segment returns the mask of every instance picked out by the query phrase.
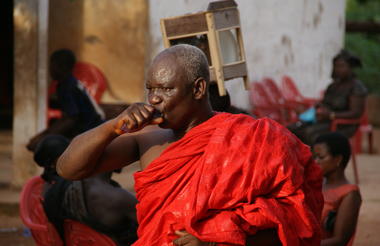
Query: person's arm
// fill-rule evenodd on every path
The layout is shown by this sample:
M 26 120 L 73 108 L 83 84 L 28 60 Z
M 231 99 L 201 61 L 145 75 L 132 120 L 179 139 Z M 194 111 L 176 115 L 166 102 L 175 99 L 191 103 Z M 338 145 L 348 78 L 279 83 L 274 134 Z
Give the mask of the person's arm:
M 337 215 L 334 227 L 333 236 L 330 238 L 321 241 L 321 246 L 333 246 L 346 245 L 354 234 L 356 228 L 358 217 L 359 212 L 361 204 L 361 197 L 359 191 L 352 191 L 344 197 L 338 209 Z
M 39 133 L 32 138 L 30 140 L 28 144 L 27 145 L 27 149 L 34 151 L 35 148 L 39 141 L 46 136 L 51 134 L 55 134 L 64 135 L 69 132 L 74 128 L 78 121 L 79 117 L 73 116 L 64 116 L 64 117 L 60 119 L 53 123 L 53 124 L 43 131 Z
M 137 134 L 124 134 L 120 136 L 115 133 L 115 129 L 121 121 L 125 123 L 129 131 L 138 131 L 144 127 L 152 121 L 154 110 L 152 106 L 141 103 L 137 103 L 130 106 L 116 118 L 105 123 L 74 138 L 66 150 L 58 160 L 57 167 L 57 171 L 59 175 L 67 179 L 82 179 L 98 173 L 109 171 L 120 168 L 138 160 L 139 158 L 139 146 L 136 137 Z
M 360 117 L 364 111 L 365 107 L 365 98 L 367 97 L 359 96 L 351 96 L 349 99 L 349 110 L 342 112 L 335 112 L 335 118 L 340 118 L 351 119 L 360 118 Z
M 318 108 L 317 113 L 317 118 L 320 120 L 328 119 L 332 120 L 336 118 L 352 119 L 359 118 L 362 114 L 364 112 L 365 104 L 365 97 L 361 96 L 351 96 L 349 99 L 349 108 L 347 111 L 339 112 L 335 112 L 325 107 L 322 107 Z

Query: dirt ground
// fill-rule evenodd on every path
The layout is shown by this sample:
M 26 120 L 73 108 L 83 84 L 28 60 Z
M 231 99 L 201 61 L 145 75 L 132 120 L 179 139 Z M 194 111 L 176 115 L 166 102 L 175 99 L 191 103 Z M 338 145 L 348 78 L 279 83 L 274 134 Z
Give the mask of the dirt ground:
M 380 176 L 380 156 L 360 155 L 358 158 L 358 163 L 360 183 L 360 188 L 363 202 L 360 211 L 356 238 L 354 244 L 356 246 L 375 246 L 380 245 L 380 206 L 379 178 Z M 349 165 L 347 172 L 352 178 L 352 167 Z
M 363 201 L 360 213 L 355 242 L 353 246 L 375 246 L 380 245 L 380 194 L 378 185 L 380 174 L 380 155 L 373 155 L 364 154 L 357 156 L 359 169 L 360 187 Z M 11 162 L 9 146 L 10 133 L 5 134 L 0 132 L 0 170 L 2 170 L 0 173 L 0 246 L 30 246 L 35 245 L 33 239 L 23 225 L 18 216 L 18 201 L 19 191 L 9 188 L 6 184 L 10 181 L 11 173 Z M 138 166 L 135 164 L 125 169 L 122 173 L 115 176 L 115 179 L 124 187 L 130 190 L 133 186 L 133 182 L 132 173 L 138 170 Z M 348 177 L 353 181 L 353 175 L 351 162 L 346 171 Z

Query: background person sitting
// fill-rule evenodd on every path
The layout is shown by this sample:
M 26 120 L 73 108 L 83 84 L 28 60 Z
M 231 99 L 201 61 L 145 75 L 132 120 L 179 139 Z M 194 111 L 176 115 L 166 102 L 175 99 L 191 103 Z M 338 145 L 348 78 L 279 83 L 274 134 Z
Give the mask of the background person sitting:
M 298 122 L 288 127 L 291 131 L 301 139 L 305 143 L 311 145 L 319 135 L 330 131 L 331 121 L 337 118 L 353 119 L 361 117 L 365 109 L 365 104 L 367 93 L 367 89 L 356 77 L 353 71 L 354 68 L 362 66 L 359 58 L 353 56 L 348 52 L 343 50 L 333 58 L 333 69 L 332 76 L 333 82 L 329 85 L 324 94 L 323 100 L 316 105 L 316 123 L 304 123 Z M 358 125 L 338 125 L 337 131 L 349 138 L 354 135 Z
M 36 148 L 34 158 L 37 164 L 44 168 L 42 178 L 46 181 L 43 192 L 44 200 L 43 206 L 46 214 L 49 220 L 56 228 L 63 240 L 64 236 L 63 225 L 65 219 L 72 219 L 87 225 L 96 230 L 107 235 L 120 245 L 131 245 L 137 238 L 136 232 L 137 228 L 135 206 L 137 202 L 134 196 L 127 191 L 121 188 L 120 185 L 111 179 L 112 171 L 79 181 L 69 181 L 62 178 L 56 173 L 55 168 L 57 159 L 65 150 L 69 143 L 68 139 L 62 136 L 56 135 L 51 135 L 42 139 Z
M 63 218 L 64 217 L 60 216 L 62 209 L 62 199 L 67 188 L 73 181 L 66 180 L 62 178 L 57 174 L 55 166 L 58 158 L 65 150 L 69 144 L 69 140 L 64 137 L 59 135 L 50 135 L 42 139 L 37 145 L 34 154 L 34 160 L 39 166 L 43 168 L 43 172 L 41 178 L 45 181 L 42 192 L 42 196 L 45 197 L 47 193 L 54 194 L 54 198 L 57 205 L 55 209 L 60 212 L 56 214 L 50 214 L 50 205 L 46 206 L 47 204 L 44 202 L 43 206 L 46 214 L 49 220 L 55 227 L 63 240 L 64 240 Z
M 322 246 L 339 245 L 352 245 L 357 223 L 361 202 L 361 197 L 358 185 L 350 184 L 345 175 L 344 171 L 350 158 L 350 145 L 348 139 L 340 133 L 333 132 L 321 135 L 316 140 L 313 147 L 313 150 L 316 162 L 320 164 L 325 178 L 325 182 L 323 186 L 324 204 L 322 215 Z
M 226 112 L 236 114 L 240 114 L 240 113 L 249 115 L 250 114 L 246 111 L 235 106 L 231 105 L 230 95 L 229 95 L 228 91 L 226 91 L 226 95 L 222 96 L 219 95 L 218 86 L 216 83 L 210 83 L 208 88 L 209 94 L 209 99 L 211 106 L 214 111 L 221 112 Z
M 102 233 L 107 235 L 120 245 L 130 245 L 137 240 L 137 227 L 136 208 L 137 200 L 133 195 L 121 187 L 118 183 L 111 179 L 112 172 L 107 172 L 79 181 L 73 181 L 66 191 L 63 202 L 66 217 L 79 221 Z
M 45 136 L 51 134 L 56 134 L 63 135 L 70 139 L 77 135 L 98 125 L 103 122 L 104 114 L 93 98 L 88 94 L 85 88 L 73 75 L 73 69 L 76 62 L 76 57 L 72 51 L 65 49 L 54 51 L 50 58 L 49 68 L 52 79 L 57 81 L 57 96 L 56 101 L 52 100 L 50 103 L 54 102 L 53 104 L 61 109 L 63 113 L 63 117 L 54 122 L 46 129 L 32 138 L 27 145 L 28 150 L 33 150 L 38 142 Z

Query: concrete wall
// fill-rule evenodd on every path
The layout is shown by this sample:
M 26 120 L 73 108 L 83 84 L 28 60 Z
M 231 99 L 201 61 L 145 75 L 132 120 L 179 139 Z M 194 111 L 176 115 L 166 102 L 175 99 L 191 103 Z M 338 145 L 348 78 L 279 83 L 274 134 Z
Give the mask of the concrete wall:
M 57 49 L 64 48 L 71 48 L 77 55 L 79 60 L 89 62 L 95 64 L 103 71 L 107 78 L 109 83 L 109 89 L 101 100 L 104 102 L 123 101 L 128 103 L 142 100 L 144 91 L 144 86 L 143 79 L 144 75 L 146 35 L 147 31 L 147 5 L 145 1 L 137 0 L 115 0 L 111 1 L 101 0 L 77 0 L 73 1 L 63 0 L 50 1 L 49 46 L 50 53 Z
M 40 100 L 40 96 L 46 95 L 44 90 L 46 83 L 45 76 L 42 75 L 44 70 L 43 61 L 45 57 L 40 52 L 40 42 L 43 35 L 39 31 L 39 11 L 42 5 L 47 3 L 46 1 L 28 0 L 16 0 L 14 3 L 14 89 L 13 130 L 13 146 L 12 150 L 13 174 L 12 185 L 19 187 L 28 179 L 36 173 L 37 168 L 33 161 L 31 152 L 27 151 L 26 146 L 30 138 L 45 126 L 44 122 L 38 120 L 44 118 L 46 104 L 46 100 Z
M 63 0 L 14 0 L 14 92 L 13 137 L 13 151 L 12 155 L 13 167 L 13 186 L 20 186 L 38 171 L 32 157 L 32 153 L 26 150 L 26 146 L 30 138 L 46 127 L 47 90 L 47 66 L 48 54 L 57 49 L 64 48 L 70 48 L 77 54 L 78 60 L 90 62 L 98 66 L 108 78 L 110 90 L 103 101 L 110 102 L 116 101 L 131 102 L 143 100 L 144 88 L 145 43 L 147 28 L 147 5 L 145 1 L 135 0 L 115 0 L 111 1 L 89 0 L 77 0 L 73 1 Z
M 238 4 L 242 26 L 250 80 L 259 80 L 266 76 L 273 77 L 278 82 L 282 75 L 286 74 L 293 77 L 302 93 L 307 96 L 319 97 L 319 91 L 325 88 L 330 81 L 329 77 L 331 72 L 331 58 L 343 47 L 345 0 L 264 0 L 235 0 Z M 152 0 L 150 2 L 149 20 L 151 36 L 151 56 L 163 49 L 162 41 L 159 23 L 160 18 L 182 15 L 207 9 L 208 1 L 197 0 L 185 1 L 161 0 L 159 4 Z M 227 87 L 232 97 L 233 104 L 249 109 L 248 94 L 244 90 L 240 80 L 226 82 Z

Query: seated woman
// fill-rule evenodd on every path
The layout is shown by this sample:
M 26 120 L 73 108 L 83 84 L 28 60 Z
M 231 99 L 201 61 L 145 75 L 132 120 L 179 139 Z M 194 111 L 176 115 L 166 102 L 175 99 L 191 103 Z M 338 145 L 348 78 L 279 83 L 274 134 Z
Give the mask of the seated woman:
M 62 239 L 64 239 L 64 231 L 63 227 L 64 219 L 72 219 L 80 222 L 110 237 L 119 245 L 131 245 L 137 238 L 136 206 L 137 202 L 136 198 L 126 190 L 120 187 L 120 185 L 111 179 L 112 172 L 103 173 L 83 180 L 73 181 L 66 180 L 60 177 L 56 172 L 56 162 L 58 158 L 65 150 L 70 143 L 65 137 L 57 135 L 51 135 L 42 139 L 37 145 L 34 155 L 34 159 L 37 164 L 45 169 L 41 177 L 46 181 L 43 192 L 44 199 L 43 206 L 48 219 L 56 228 Z
M 365 107 L 365 102 L 367 94 L 367 90 L 364 85 L 360 81 L 356 79 L 353 69 L 357 67 L 362 67 L 361 62 L 358 58 L 343 50 L 333 58 L 333 68 L 332 77 L 333 81 L 328 87 L 321 102 L 316 105 L 316 123 L 304 123 L 298 122 L 295 124 L 288 127 L 291 131 L 301 139 L 306 144 L 311 145 L 315 140 L 318 135 L 329 132 L 331 125 L 331 121 L 337 118 L 351 119 L 360 118 L 364 111 Z M 353 136 L 358 126 L 359 125 L 338 125 L 338 131 L 347 137 Z
M 352 245 L 356 228 L 361 202 L 361 196 L 357 185 L 350 184 L 345 175 L 344 171 L 350 158 L 351 151 L 348 139 L 340 133 L 335 132 L 321 135 L 316 140 L 313 146 L 313 150 L 316 162 L 320 164 L 322 169 L 325 180 L 323 187 L 323 193 L 325 201 L 322 213 L 322 241 L 321 245 L 325 246 L 336 245 L 348 246 Z

